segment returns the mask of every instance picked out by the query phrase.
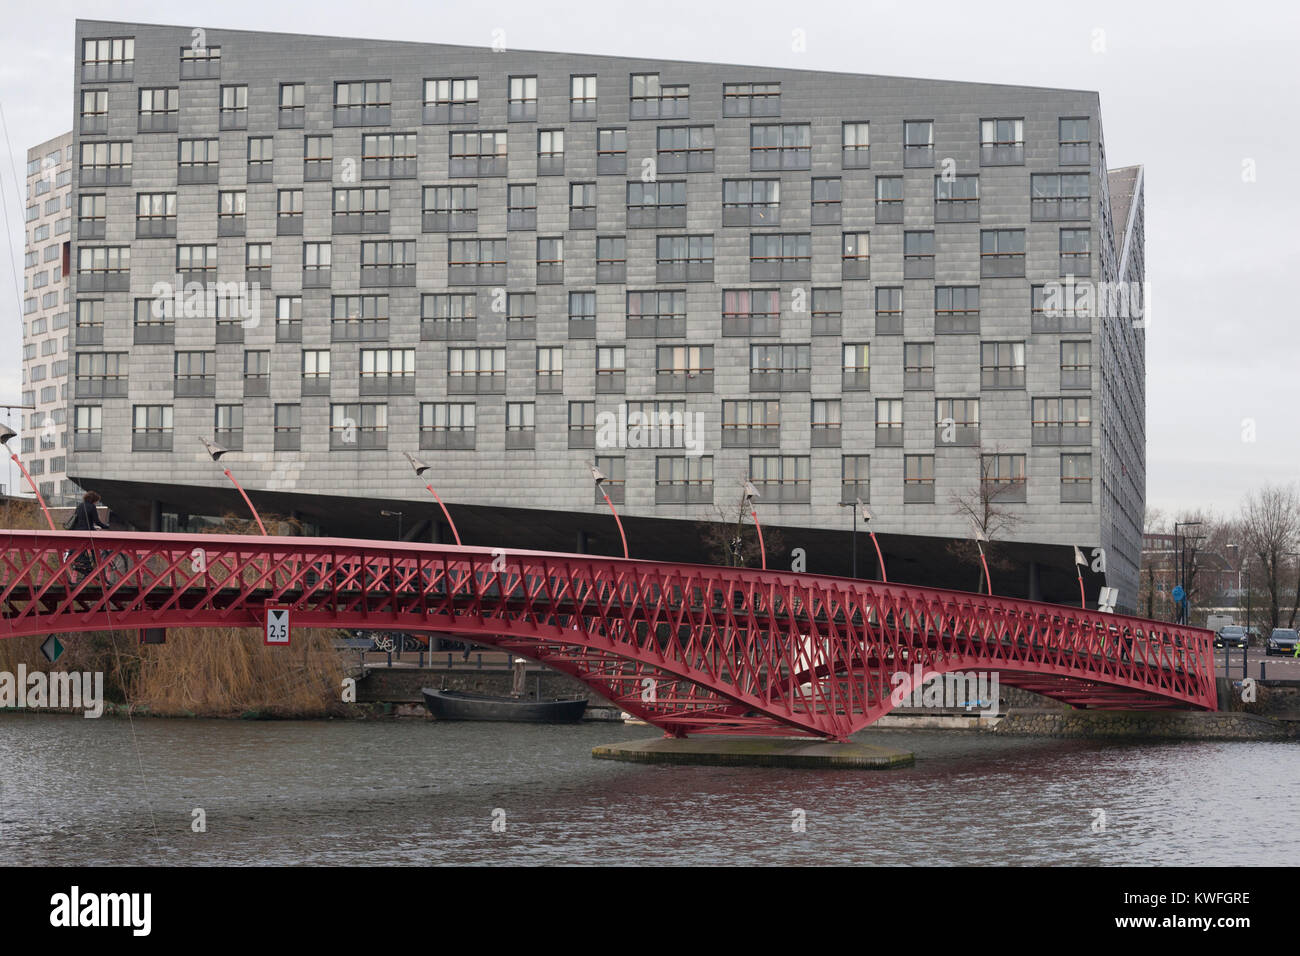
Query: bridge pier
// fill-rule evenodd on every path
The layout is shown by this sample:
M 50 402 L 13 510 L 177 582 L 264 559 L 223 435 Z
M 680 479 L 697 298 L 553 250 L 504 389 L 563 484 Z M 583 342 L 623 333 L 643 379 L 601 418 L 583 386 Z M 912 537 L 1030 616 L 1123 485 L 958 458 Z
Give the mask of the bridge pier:
M 803 769 L 846 769 L 883 770 L 911 766 L 914 762 L 914 753 L 869 744 L 796 738 L 772 738 L 697 736 L 678 738 L 666 737 L 623 742 L 593 748 L 592 758 L 644 763 L 728 766 L 776 767 Z

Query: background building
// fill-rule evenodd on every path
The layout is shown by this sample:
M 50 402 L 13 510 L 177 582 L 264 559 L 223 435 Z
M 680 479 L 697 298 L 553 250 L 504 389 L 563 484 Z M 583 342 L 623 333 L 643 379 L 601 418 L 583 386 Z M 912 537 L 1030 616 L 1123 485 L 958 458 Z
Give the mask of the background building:
M 1072 545 L 1105 551 L 1107 580 L 1134 607 L 1145 485 L 1143 333 L 1138 323 L 1050 307 L 1049 295 L 1067 274 L 1081 284 L 1143 278 L 1141 169 L 1108 172 L 1096 93 L 635 59 L 81 21 L 76 38 L 76 345 L 73 473 L 138 525 L 165 529 L 240 506 L 197 440 L 213 434 L 257 502 L 329 533 L 390 536 L 395 526 L 380 510 L 405 510 L 408 537 L 446 534 L 401 452 L 425 456 L 468 544 L 617 551 L 619 541 L 587 470 L 593 459 L 609 477 L 638 557 L 702 559 L 694 522 L 735 520 L 742 478 L 755 481 L 763 524 L 784 529 L 780 566 L 801 547 L 809 570 L 848 573 L 850 502 L 869 500 L 893 580 L 973 588 L 979 572 L 948 547 L 972 535 L 959 500 L 995 514 L 998 592 L 1077 601 Z M 647 437 L 605 427 L 640 412 L 680 415 Z M 214 293 L 191 301 L 169 294 L 187 282 Z M 874 574 L 869 545 L 860 548 L 859 570 Z
M 15 416 L 11 423 L 20 434 L 21 457 L 47 502 L 53 506 L 70 502 L 78 493 L 76 485 L 66 479 L 69 334 L 72 294 L 68 278 L 72 213 L 73 136 L 70 132 L 28 149 L 24 303 L 23 308 L 23 390 L 21 416 Z M 20 474 L 11 468 L 12 493 L 30 494 Z

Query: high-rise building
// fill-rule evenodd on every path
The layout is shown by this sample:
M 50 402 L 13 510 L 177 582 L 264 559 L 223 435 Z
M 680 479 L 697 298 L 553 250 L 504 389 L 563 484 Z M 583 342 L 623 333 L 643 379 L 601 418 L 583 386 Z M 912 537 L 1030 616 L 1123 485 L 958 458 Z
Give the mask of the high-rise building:
M 88 21 L 76 32 L 76 157 L 74 475 L 141 526 L 167 529 L 241 506 L 197 439 L 214 436 L 257 503 L 331 533 L 389 537 L 396 528 L 380 511 L 403 510 L 408 537 L 447 534 L 402 452 L 423 456 L 467 543 L 616 552 L 620 544 L 588 466 L 603 470 L 637 556 L 703 560 L 696 522 L 736 522 L 745 478 L 755 485 L 763 525 L 783 531 L 771 562 L 848 574 L 855 500 L 868 502 L 892 580 L 975 588 L 980 571 L 965 552 L 973 517 L 990 530 L 997 592 L 1077 602 L 1075 545 L 1084 550 L 1088 588 L 1119 587 L 1119 608 L 1134 605 L 1145 486 L 1143 330 L 1139 321 L 1094 314 L 1087 290 L 1143 274 L 1141 169 L 1108 172 L 1097 93 L 781 69 Z M 875 555 L 862 538 L 858 573 L 875 576 Z
M 25 261 L 24 275 L 21 420 L 15 426 L 20 435 L 21 457 L 44 499 L 53 506 L 71 502 L 78 490 L 66 477 L 69 346 L 69 331 L 72 298 L 69 271 L 73 192 L 73 136 L 70 132 L 28 149 Z M 21 481 L 15 483 L 14 492 L 28 494 Z

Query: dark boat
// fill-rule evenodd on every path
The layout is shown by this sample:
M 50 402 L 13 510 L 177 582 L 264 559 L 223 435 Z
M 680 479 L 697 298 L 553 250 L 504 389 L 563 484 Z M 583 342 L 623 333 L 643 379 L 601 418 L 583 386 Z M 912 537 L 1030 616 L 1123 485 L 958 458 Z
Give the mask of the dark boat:
M 440 720 L 529 722 L 534 723 L 570 723 L 580 721 L 587 705 L 586 698 L 541 700 L 483 695 L 458 691 L 423 688 L 422 692 L 426 707 L 434 718 Z

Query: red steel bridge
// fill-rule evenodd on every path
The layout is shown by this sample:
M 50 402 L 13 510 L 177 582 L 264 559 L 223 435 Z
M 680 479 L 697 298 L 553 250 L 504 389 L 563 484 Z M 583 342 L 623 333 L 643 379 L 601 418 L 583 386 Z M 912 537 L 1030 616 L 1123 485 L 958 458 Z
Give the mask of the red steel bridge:
M 448 633 L 533 659 L 571 676 L 625 710 L 677 737 L 694 733 L 808 736 L 841 740 L 893 709 L 894 674 L 996 671 L 1000 682 L 1090 709 L 1217 708 L 1210 631 L 1155 621 L 1025 600 L 801 573 L 653 562 L 592 555 L 329 538 L 9 531 L 0 561 L 0 637 L 86 631 L 189 627 L 261 627 L 267 605 L 290 607 L 293 626 Z M 72 563 L 85 550 L 94 553 L 94 569 L 83 576 Z

